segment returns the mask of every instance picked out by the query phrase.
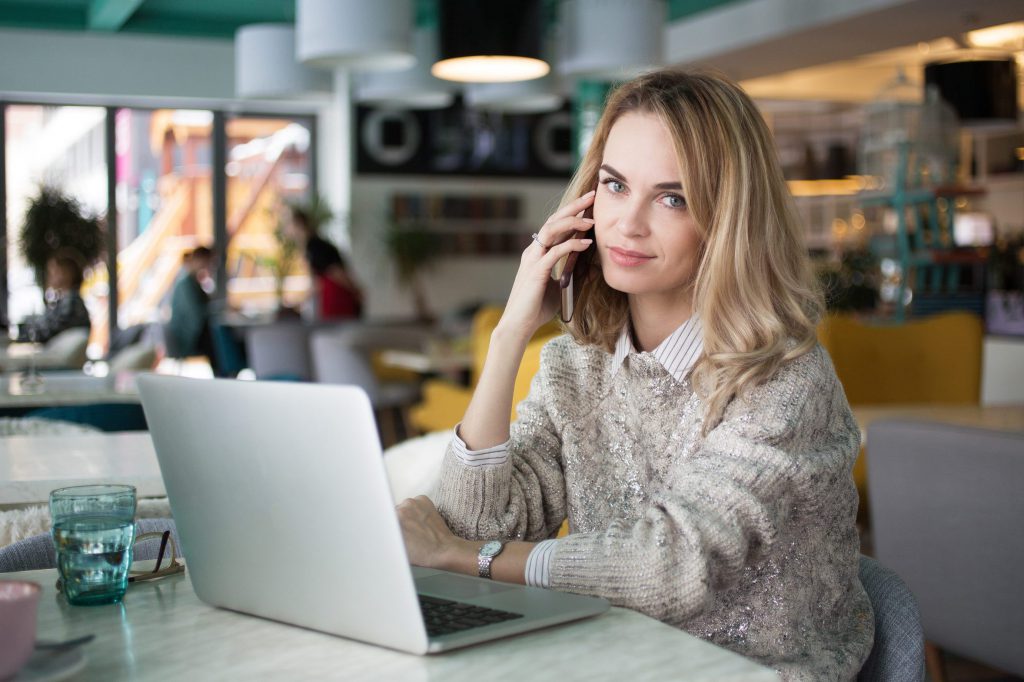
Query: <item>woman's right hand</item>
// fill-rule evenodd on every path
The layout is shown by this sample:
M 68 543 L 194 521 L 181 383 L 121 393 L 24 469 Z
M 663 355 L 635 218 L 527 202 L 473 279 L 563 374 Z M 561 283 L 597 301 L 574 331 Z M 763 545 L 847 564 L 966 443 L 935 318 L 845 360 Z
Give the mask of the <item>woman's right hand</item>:
M 504 333 L 514 335 L 524 342 L 554 316 L 560 300 L 557 281 L 552 279 L 551 274 L 559 259 L 574 251 L 582 252 L 590 246 L 592 239 L 571 239 L 577 232 L 591 229 L 594 224 L 593 219 L 582 217 L 583 212 L 593 204 L 595 192 L 591 191 L 563 207 L 550 216 L 537 234 L 537 238 L 523 252 L 520 265 L 501 319 L 498 326 Z

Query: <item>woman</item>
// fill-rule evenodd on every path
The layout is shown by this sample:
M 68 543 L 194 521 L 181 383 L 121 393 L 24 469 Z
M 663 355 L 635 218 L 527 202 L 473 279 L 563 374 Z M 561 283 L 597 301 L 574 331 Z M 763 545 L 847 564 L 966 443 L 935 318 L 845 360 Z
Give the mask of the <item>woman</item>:
M 857 576 L 856 494 L 850 473 L 860 436 L 834 369 L 814 335 L 820 307 L 800 229 L 775 155 L 770 133 L 750 99 L 735 85 L 711 74 L 664 71 L 640 77 L 612 93 L 592 143 L 562 202 L 525 252 L 502 319 L 495 329 L 475 395 L 445 457 L 436 507 L 424 496 L 399 504 L 399 516 L 412 563 L 475 574 L 485 566 L 496 579 L 606 597 L 616 605 L 631 607 L 777 669 L 786 680 L 853 680 L 872 646 L 871 608 Z M 540 368 L 510 430 L 510 396 L 519 361 L 532 331 L 554 314 L 556 298 L 548 275 L 559 258 L 588 247 L 588 240 L 567 238 L 594 227 L 597 253 L 568 332 L 545 346 Z M 480 546 L 490 540 L 508 541 L 494 558 Z M 552 540 L 565 517 L 571 533 Z M 581 216 L 592 206 L 593 221 Z
M 198 355 L 207 356 L 212 365 L 216 365 L 210 323 L 210 297 L 201 283 L 210 276 L 210 269 L 214 262 L 212 250 L 204 246 L 199 246 L 184 256 L 181 271 L 171 293 L 171 316 L 165 329 L 170 338 L 166 340 L 170 342 L 169 355 L 181 358 Z
M 46 309 L 43 315 L 22 325 L 19 330 L 19 340 L 44 343 L 66 330 L 76 328 L 84 328 L 87 332 L 91 326 L 90 316 L 80 292 L 84 279 L 83 268 L 77 255 L 69 250 L 64 250 L 49 258 L 46 264 Z
M 301 209 L 293 207 L 290 234 L 304 250 L 309 267 L 314 276 L 314 287 L 318 303 L 317 315 L 319 319 L 333 319 L 356 318 L 361 315 L 364 294 L 351 275 L 338 249 L 332 244 L 318 235 L 307 213 Z

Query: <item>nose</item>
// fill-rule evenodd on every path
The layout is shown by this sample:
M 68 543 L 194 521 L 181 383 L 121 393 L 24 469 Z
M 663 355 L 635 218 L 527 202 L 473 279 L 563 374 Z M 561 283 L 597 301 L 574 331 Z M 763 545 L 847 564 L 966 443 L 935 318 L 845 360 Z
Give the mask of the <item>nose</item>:
M 622 237 L 629 238 L 642 238 L 649 234 L 648 217 L 646 208 L 640 201 L 630 200 L 624 203 L 615 223 L 615 228 Z

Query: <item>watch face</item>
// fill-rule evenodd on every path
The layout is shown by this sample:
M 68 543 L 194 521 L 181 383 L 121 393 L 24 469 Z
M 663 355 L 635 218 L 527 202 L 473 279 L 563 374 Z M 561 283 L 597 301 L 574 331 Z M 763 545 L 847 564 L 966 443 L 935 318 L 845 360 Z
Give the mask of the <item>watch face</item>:
M 482 546 L 480 551 L 480 555 L 485 556 L 495 556 L 502 550 L 502 543 L 495 541 L 491 541 Z

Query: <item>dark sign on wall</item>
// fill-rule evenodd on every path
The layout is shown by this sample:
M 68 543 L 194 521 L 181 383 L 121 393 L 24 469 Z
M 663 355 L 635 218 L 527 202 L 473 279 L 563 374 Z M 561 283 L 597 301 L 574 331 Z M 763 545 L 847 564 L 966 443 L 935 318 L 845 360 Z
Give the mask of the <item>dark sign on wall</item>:
M 503 114 L 468 109 L 458 98 L 454 105 L 446 109 L 429 111 L 357 107 L 357 149 L 356 172 L 360 174 L 406 174 L 504 176 L 554 178 L 568 178 L 574 168 L 571 146 L 571 113 L 569 107 L 547 114 Z

